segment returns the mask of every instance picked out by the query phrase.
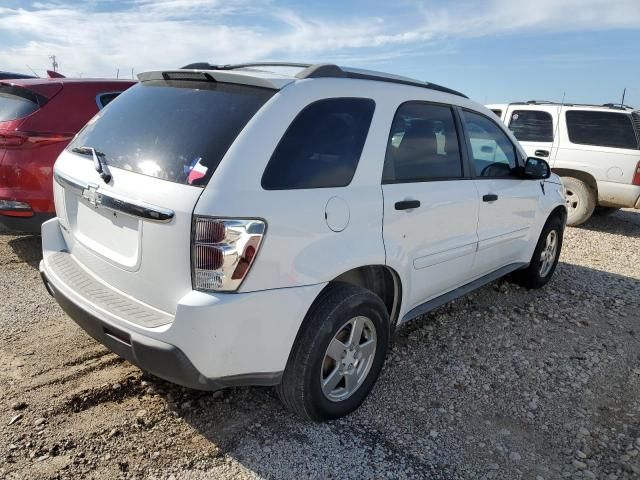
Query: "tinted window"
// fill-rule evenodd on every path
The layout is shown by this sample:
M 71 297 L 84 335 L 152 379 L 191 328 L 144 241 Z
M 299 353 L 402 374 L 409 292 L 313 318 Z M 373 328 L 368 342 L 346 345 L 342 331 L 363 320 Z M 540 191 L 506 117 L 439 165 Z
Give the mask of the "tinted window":
M 274 91 L 241 85 L 194 81 L 158 81 L 140 82 L 121 94 L 121 98 L 107 109 L 102 110 L 87 124 L 68 148 L 87 146 L 102 152 L 108 165 L 173 182 L 202 186 L 206 184 L 233 141 L 261 106 L 273 95 Z
M 98 104 L 99 108 L 103 108 L 105 107 L 121 93 L 122 92 L 111 92 L 107 93 L 99 94 L 98 99 Z
M 8 86 L 0 85 L 0 122 L 18 119 L 26 116 L 36 111 L 39 107 L 35 98 L 30 98 L 27 90 L 21 88 Z
M 544 142 L 553 142 L 553 125 L 552 116 L 548 113 L 543 111 L 525 110 L 516 110 L 511 115 L 509 127 L 519 141 Z
M 591 111 L 570 110 L 566 112 L 567 127 L 570 141 L 575 144 L 580 144 L 619 148 L 638 149 L 638 142 L 632 124 L 630 116 L 622 113 Z
M 464 110 L 464 118 L 470 142 L 476 176 L 483 177 L 506 177 L 514 175 L 518 166 L 515 147 L 501 128 L 485 116 Z
M 305 107 L 296 117 L 288 128 L 275 150 L 262 177 L 262 186 L 266 189 L 292 189 L 338 187 L 347 186 L 353 178 L 366 138 L 375 106 L 374 101 L 370 99 L 354 98 L 335 98 L 318 101 Z
M 450 107 L 426 104 L 417 102 L 412 102 L 401 105 L 396 113 L 392 126 L 387 148 L 383 178 L 383 183 L 406 182 L 443 178 L 458 178 L 462 176 L 462 164 L 457 133 L 453 113 Z
M 501 118 L 502 114 L 502 110 L 498 109 L 492 109 L 491 111 L 497 116 Z

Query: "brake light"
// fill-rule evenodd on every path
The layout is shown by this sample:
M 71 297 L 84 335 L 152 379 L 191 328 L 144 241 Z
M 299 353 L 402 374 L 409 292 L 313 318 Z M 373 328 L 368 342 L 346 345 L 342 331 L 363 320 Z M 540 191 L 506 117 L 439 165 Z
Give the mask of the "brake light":
M 633 185 L 640 186 L 640 162 L 637 163 L 633 179 Z
M 192 245 L 192 276 L 194 289 L 205 291 L 233 291 L 237 290 L 249 271 L 259 250 L 266 228 L 265 222 L 257 219 L 226 219 L 196 216 L 194 222 Z
M 49 133 L 33 133 L 13 131 L 12 132 L 0 131 L 0 148 L 12 148 L 27 147 L 60 142 L 71 140 L 72 135 Z

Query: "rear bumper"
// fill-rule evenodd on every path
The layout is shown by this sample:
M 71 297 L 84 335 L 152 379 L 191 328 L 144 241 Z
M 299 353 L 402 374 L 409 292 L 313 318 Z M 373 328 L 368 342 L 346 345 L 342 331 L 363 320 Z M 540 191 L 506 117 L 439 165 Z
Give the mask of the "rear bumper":
M 32 216 L 26 217 L 17 217 L 2 215 L 0 215 L 0 224 L 10 231 L 40 234 L 42 224 L 55 216 L 55 213 L 36 213 Z
M 279 383 L 301 323 L 309 307 L 325 284 L 246 293 L 224 294 L 209 294 L 193 291 L 184 296 L 177 304 L 175 317 L 162 312 L 169 323 L 136 323 L 130 313 L 135 310 L 134 299 L 129 299 L 129 305 L 122 306 L 126 299 L 113 297 L 123 294 L 101 282 L 97 276 L 79 264 L 81 272 L 73 270 L 57 261 L 62 254 L 77 263 L 72 254 L 67 252 L 57 219 L 46 222 L 42 229 L 43 259 L 40 265 L 40 271 L 46 287 L 69 316 L 91 336 L 117 354 L 146 371 L 171 382 L 196 389 L 209 390 L 241 385 L 275 385 Z

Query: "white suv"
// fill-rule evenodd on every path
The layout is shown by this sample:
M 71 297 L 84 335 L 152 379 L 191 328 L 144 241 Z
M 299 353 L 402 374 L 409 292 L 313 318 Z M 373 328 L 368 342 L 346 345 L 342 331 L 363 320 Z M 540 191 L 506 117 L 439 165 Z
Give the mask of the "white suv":
M 275 385 L 286 407 L 306 418 L 321 420 L 344 416 L 363 402 L 380 373 L 393 331 L 401 324 L 508 273 L 532 289 L 544 285 L 553 274 L 561 247 L 566 214 L 562 184 L 543 159 L 527 158 L 516 140 L 488 109 L 445 87 L 399 77 L 326 65 L 199 65 L 194 68 L 140 74 L 140 81 L 105 108 L 76 137 L 55 164 L 55 198 L 57 217 L 43 225 L 42 280 L 61 306 L 89 334 L 121 356 L 159 377 L 193 388 L 213 390 L 233 385 Z
M 488 107 L 506 123 L 529 155 L 547 158 L 554 172 L 561 176 L 565 186 L 568 205 L 568 225 L 578 225 L 589 219 L 593 213 L 608 214 L 620 208 L 640 208 L 640 112 L 628 106 L 611 104 L 601 105 L 559 104 L 541 101 L 529 101 L 517 103 L 488 105 Z

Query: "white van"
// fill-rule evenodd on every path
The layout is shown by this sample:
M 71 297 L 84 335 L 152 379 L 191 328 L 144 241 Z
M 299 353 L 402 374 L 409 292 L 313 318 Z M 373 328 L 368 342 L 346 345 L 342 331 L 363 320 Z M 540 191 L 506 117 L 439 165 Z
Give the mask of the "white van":
M 606 214 L 621 208 L 640 208 L 640 111 L 627 106 L 610 104 L 598 105 L 561 104 L 543 101 L 530 101 L 510 104 L 493 104 L 488 106 L 510 129 L 529 155 L 548 159 L 553 172 L 561 176 L 565 186 L 569 210 L 568 225 L 578 225 L 589 219 L 594 212 Z
M 527 158 L 517 141 L 489 110 L 451 89 L 406 78 L 327 65 L 292 65 L 293 73 L 280 73 L 278 65 L 253 64 L 142 73 L 139 83 L 118 97 L 84 128 L 54 164 L 56 218 L 43 224 L 41 273 L 47 288 L 73 320 L 108 348 L 155 375 L 189 387 L 212 390 L 234 385 L 274 385 L 287 408 L 313 420 L 336 418 L 357 408 L 371 390 L 383 365 L 391 335 L 397 326 L 508 273 L 527 288 L 542 288 L 552 277 L 561 250 L 566 214 L 562 183 L 543 159 Z

